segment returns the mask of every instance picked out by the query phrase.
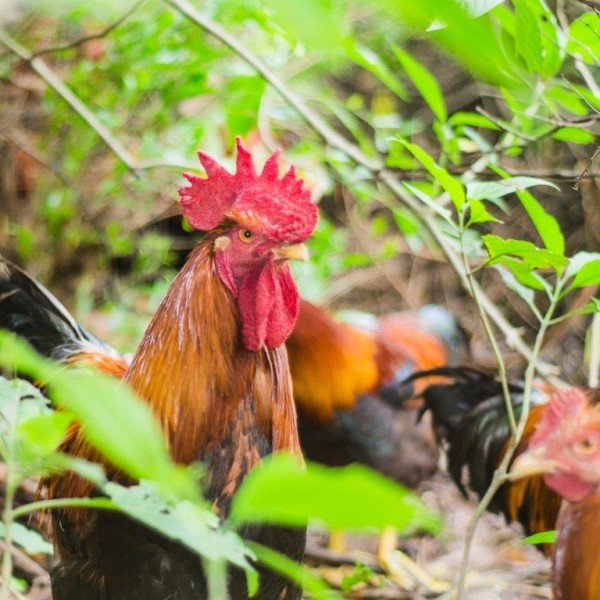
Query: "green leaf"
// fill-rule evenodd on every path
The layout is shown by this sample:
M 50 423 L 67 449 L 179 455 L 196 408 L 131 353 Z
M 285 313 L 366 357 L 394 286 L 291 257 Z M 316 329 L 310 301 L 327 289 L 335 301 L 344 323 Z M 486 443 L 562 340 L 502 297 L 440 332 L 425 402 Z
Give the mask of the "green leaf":
M 455 127 L 462 126 L 470 126 L 500 131 L 500 127 L 488 118 L 478 113 L 458 111 L 458 112 L 452 114 L 448 120 L 449 124 Z
M 233 500 L 230 518 L 236 524 L 251 522 L 264 522 L 303 526 L 312 518 L 321 522 L 332 528 L 345 529 L 383 528 L 392 525 L 403 531 L 419 528 L 434 532 L 440 529 L 440 520 L 408 490 L 364 466 L 357 464 L 342 468 L 329 468 L 310 462 L 304 470 L 292 456 L 280 455 L 265 460 L 246 477 Z
M 469 218 L 467 224 L 467 228 L 476 223 L 493 222 L 499 222 L 499 220 L 486 210 L 484 203 L 479 200 L 467 196 L 467 199 L 469 207 Z
M 53 412 L 45 414 L 41 414 L 27 420 L 19 425 L 17 432 L 24 442 L 40 456 L 45 456 L 55 451 L 61 443 L 68 428 L 72 420 L 72 416 L 64 412 Z
M 394 46 L 394 52 L 397 58 L 407 75 L 411 80 L 435 116 L 442 122 L 447 121 L 447 111 L 443 95 L 440 87 L 437 81 L 430 71 L 428 70 L 413 57 L 398 46 Z
M 472 7 L 467 8 L 468 4 L 448 0 L 443 2 L 439 0 L 421 0 L 413 2 L 399 2 L 395 0 L 378 0 L 378 4 L 382 5 L 398 19 L 414 30 L 434 41 L 456 60 L 477 77 L 493 84 L 511 87 L 519 86 L 523 87 L 527 77 L 523 76 L 522 70 L 504 46 L 503 34 L 489 12 L 476 18 L 472 17 L 479 11 L 472 12 Z M 485 51 L 473 51 L 474 47 Z M 487 5 L 483 11 L 487 11 Z
M 568 259 L 562 255 L 556 254 L 548 250 L 540 249 L 533 244 L 524 240 L 504 239 L 492 234 L 483 236 L 483 241 L 491 258 L 490 264 L 497 262 L 501 262 L 510 267 L 510 264 L 502 261 L 504 257 L 520 259 L 522 265 L 531 269 L 541 269 L 552 268 L 558 271 L 568 264 Z
M 584 145 L 594 143 L 597 137 L 591 132 L 581 128 L 575 127 L 561 127 L 551 135 L 555 139 Z
M 588 286 L 596 285 L 600 284 L 600 259 L 596 259 L 582 265 L 577 271 L 573 281 L 570 286 L 570 289 L 575 289 Z
M 467 195 L 475 199 L 484 200 L 503 197 L 509 194 L 517 192 L 536 185 L 546 185 L 560 190 L 555 184 L 542 179 L 531 177 L 514 177 L 497 181 L 470 181 L 467 185 Z
M 155 486 L 143 480 L 138 486 L 124 487 L 111 482 L 103 486 L 103 490 L 123 512 L 170 538 L 181 542 L 208 560 L 224 559 L 243 568 L 249 568 L 248 558 L 252 558 L 252 554 L 235 532 L 219 528 L 220 522 L 218 517 L 208 508 L 184 500 L 176 503 L 166 501 Z
M 450 196 L 458 213 L 461 211 L 464 205 L 466 200 L 464 188 L 459 180 L 449 174 L 447 170 L 437 165 L 431 156 L 417 145 L 398 139 L 397 141 L 406 147 L 434 178 L 440 185 Z
M 567 43 L 567 51 L 574 56 L 578 56 L 586 63 L 593 66 L 597 66 L 600 61 L 600 25 L 598 16 L 594 12 L 590 11 L 585 13 L 571 23 L 569 27 L 569 39 Z
M 56 402 L 67 409 L 83 425 L 87 440 L 123 471 L 135 479 L 153 479 L 166 490 L 185 498 L 200 500 L 199 488 L 189 470 L 172 463 L 162 432 L 154 415 L 146 404 L 140 401 L 126 385 L 105 375 L 87 370 L 61 368 L 36 354 L 29 345 L 5 332 L 0 332 L 0 364 L 34 376 L 37 380 L 46 382 Z
M 535 73 L 540 71 L 542 63 L 542 49 L 541 32 L 537 15 L 532 5 L 532 0 L 514 0 L 516 17 L 515 44 L 517 51 L 525 60 L 530 72 Z
M 305 0 L 301 2 L 296 2 L 292 0 L 263 0 L 263 4 L 269 9 L 271 18 L 286 32 L 310 49 L 328 52 L 333 52 L 337 51 L 341 43 L 345 21 L 345 2 L 333 0 Z
M 540 544 L 552 544 L 556 541 L 557 537 L 557 530 L 542 532 L 528 536 L 521 541 L 526 544 L 531 544 L 535 545 Z
M 547 249 L 551 252 L 557 255 L 563 255 L 565 250 L 565 243 L 564 236 L 558 222 L 555 217 L 547 212 L 535 197 L 527 191 L 517 191 L 517 196 L 525 209 Z
M 370 48 L 365 47 L 361 45 L 353 38 L 349 36 L 343 40 L 343 47 L 348 58 L 374 75 L 402 100 L 407 101 L 409 96 L 405 87 L 401 80 L 397 78 L 394 72 L 378 54 Z
M 25 550 L 28 554 L 45 554 L 52 555 L 53 551 L 53 546 L 38 532 L 25 526 L 18 522 L 11 523 L 11 535 L 14 542 Z M 5 526 L 4 522 L 0 521 L 0 537 L 5 538 Z

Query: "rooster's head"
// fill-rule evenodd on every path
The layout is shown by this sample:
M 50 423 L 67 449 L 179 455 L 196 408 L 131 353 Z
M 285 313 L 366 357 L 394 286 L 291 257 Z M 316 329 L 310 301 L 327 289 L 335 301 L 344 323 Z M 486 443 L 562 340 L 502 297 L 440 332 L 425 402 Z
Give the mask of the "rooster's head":
M 317 208 L 310 198 L 310 192 L 303 187 L 303 181 L 296 178 L 294 166 L 280 179 L 277 164 L 279 153 L 275 151 L 266 162 L 260 174 L 256 173 L 251 156 L 238 139 L 236 173 L 231 174 L 208 155 L 200 152 L 199 158 L 206 171 L 207 179 L 185 173 L 189 185 L 180 189 L 180 202 L 183 213 L 194 228 L 204 231 L 217 231 L 213 244 L 217 272 L 222 282 L 236 298 L 242 322 L 242 335 L 244 344 L 250 351 L 258 351 L 263 345 L 272 348 L 284 343 L 294 327 L 298 312 L 299 295 L 287 263 L 288 259 L 306 259 L 308 254 L 303 242 L 309 237 L 317 223 Z

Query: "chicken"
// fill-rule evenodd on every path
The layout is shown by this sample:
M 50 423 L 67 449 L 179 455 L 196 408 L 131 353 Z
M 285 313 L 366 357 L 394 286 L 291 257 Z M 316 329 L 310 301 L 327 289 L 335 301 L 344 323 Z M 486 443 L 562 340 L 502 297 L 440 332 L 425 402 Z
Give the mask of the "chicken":
M 491 375 L 473 368 L 462 367 L 436 369 L 416 374 L 413 379 L 434 375 L 447 377 L 453 380 L 429 385 L 423 393 L 425 404 L 422 410 L 431 412 L 436 434 L 446 445 L 449 472 L 457 487 L 466 495 L 467 486 L 480 497 L 484 495 L 492 480 L 494 472 L 504 456 L 510 437 L 501 383 Z M 560 496 L 545 484 L 540 474 L 503 484 L 487 507 L 492 511 L 502 513 L 508 522 L 519 521 L 528 535 L 548 531 L 554 529 L 561 502 Z M 513 460 L 525 450 L 545 409 L 551 390 L 539 383 L 532 390 L 531 407 L 522 438 L 513 456 Z M 522 412 L 523 389 L 520 384 L 510 383 L 509 388 L 514 411 L 517 420 Z M 549 544 L 540 548 L 548 555 L 551 551 Z M 468 473 L 468 483 L 465 474 L 465 466 Z
M 295 399 L 298 412 L 301 445 L 306 458 L 334 466 L 360 462 L 401 483 L 414 487 L 436 470 L 438 454 L 434 441 L 427 427 L 416 427 L 416 410 L 397 409 L 426 385 L 427 381 L 418 381 L 416 385 L 402 383 L 413 371 L 449 364 L 460 345 L 462 333 L 455 319 L 440 306 L 427 306 L 418 311 L 389 314 L 379 318 L 363 313 L 359 315 L 361 327 L 338 321 L 321 308 L 301 299 L 299 319 L 287 342 Z
M 205 493 L 222 517 L 227 515 L 232 497 L 247 473 L 268 453 L 284 450 L 301 457 L 285 343 L 298 315 L 299 294 L 286 261 L 307 256 L 303 243 L 317 223 L 317 209 L 292 168 L 279 180 L 276 152 L 267 160 L 260 175 L 255 172 L 251 156 L 237 140 L 237 170 L 233 176 L 206 154 L 199 154 L 208 178 L 186 175 L 189 185 L 180 189 L 181 210 L 194 228 L 207 232 L 173 282 L 128 366 L 119 357 L 111 357 L 95 339 L 77 326 L 48 292 L 6 263 L 0 267 L 0 325 L 23 335 L 40 351 L 68 361 L 86 358 L 123 379 L 154 411 L 163 428 L 174 460 L 182 464 L 200 460 L 206 464 Z M 65 510 L 52 513 L 58 562 L 52 573 L 53 600 L 186 600 L 207 598 L 206 583 L 197 556 L 175 541 L 170 541 L 119 514 L 99 511 Z M 305 530 L 255 525 L 242 530 L 241 534 L 299 561 L 303 555 Z M 299 599 L 302 590 L 279 575 L 259 567 L 260 589 L 254 598 L 266 600 Z M 45 483 L 50 497 L 79 497 L 95 493 L 91 485 L 71 472 L 51 478 Z M 62 449 L 87 460 L 103 461 L 85 442 L 80 431 L 67 438 Z M 233 570 L 229 578 L 229 594 L 234 599 L 248 598 L 244 573 Z
M 600 555 L 597 550 L 600 537 L 600 410 L 600 390 L 584 390 L 580 388 L 572 388 L 554 394 L 541 413 L 537 428 L 529 440 L 528 449 L 514 461 L 511 472 L 513 478 L 537 476 L 543 474 L 544 484 L 564 498 L 556 525 L 558 532 L 552 555 L 552 585 L 553 597 L 557 600 L 597 600 L 600 594 Z

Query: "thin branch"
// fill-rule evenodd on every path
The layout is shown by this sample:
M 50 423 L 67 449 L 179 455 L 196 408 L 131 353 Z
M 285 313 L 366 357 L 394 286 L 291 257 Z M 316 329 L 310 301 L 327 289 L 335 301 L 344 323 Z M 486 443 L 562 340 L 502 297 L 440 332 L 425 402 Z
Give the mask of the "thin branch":
M 46 54 L 58 52 L 74 48 L 87 42 L 94 40 L 103 38 L 107 36 L 129 18 L 146 0 L 138 0 L 118 19 L 99 32 L 82 37 L 76 40 L 59 45 L 40 49 L 31 54 L 32 59 Z
M 589 364 L 588 385 L 591 387 L 598 387 L 600 380 L 600 313 L 595 313 L 590 327 L 590 355 Z
M 256 56 L 218 24 L 200 13 L 185 0 L 164 0 L 187 17 L 198 26 L 208 32 L 228 46 L 256 70 L 297 111 L 309 126 L 319 134 L 326 144 L 341 151 L 369 171 L 401 201 L 419 217 L 443 250 L 452 266 L 458 275 L 464 288 L 469 290 L 469 285 L 459 257 L 450 247 L 432 214 L 406 192 L 396 178 L 397 174 L 384 169 L 382 161 L 368 157 L 356 146 L 345 139 L 334 130 L 317 114 L 311 109 L 274 73 Z M 506 339 L 508 345 L 516 350 L 529 361 L 533 360 L 540 374 L 554 385 L 564 386 L 563 382 L 556 376 L 556 368 L 541 361 L 523 339 L 515 327 L 510 324 L 501 312 L 481 289 L 476 286 L 483 308 Z
M 109 148 L 126 166 L 132 172 L 139 177 L 142 170 L 164 167 L 197 170 L 196 166 L 154 160 L 138 161 L 113 134 L 107 127 L 103 125 L 87 105 L 80 100 L 50 68 L 39 58 L 35 58 L 29 51 L 10 36 L 4 29 L 0 27 L 0 43 L 25 62 L 70 105 L 73 110 L 97 133 Z

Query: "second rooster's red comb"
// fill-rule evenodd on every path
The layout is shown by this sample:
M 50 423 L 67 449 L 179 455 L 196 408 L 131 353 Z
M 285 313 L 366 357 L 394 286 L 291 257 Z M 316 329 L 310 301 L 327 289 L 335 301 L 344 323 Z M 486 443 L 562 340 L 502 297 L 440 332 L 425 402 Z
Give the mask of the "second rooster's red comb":
M 278 163 L 279 151 L 274 152 L 267 160 L 260 175 L 256 173 L 250 152 L 244 148 L 239 138 L 236 138 L 237 151 L 236 172 L 232 175 L 211 157 L 200 151 L 198 155 L 208 177 L 203 178 L 190 174 L 183 174 L 190 184 L 179 189 L 181 210 L 194 228 L 205 231 L 213 229 L 226 217 L 234 218 L 246 216 L 260 219 L 264 234 L 271 239 L 292 243 L 304 241 L 315 227 L 317 219 L 317 208 L 310 198 L 310 192 L 303 187 L 303 180 L 296 178 L 294 166 L 279 180 Z

